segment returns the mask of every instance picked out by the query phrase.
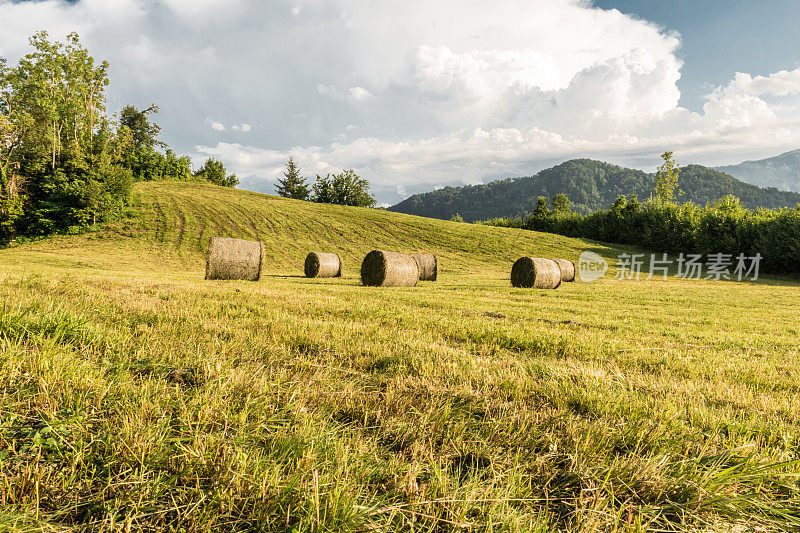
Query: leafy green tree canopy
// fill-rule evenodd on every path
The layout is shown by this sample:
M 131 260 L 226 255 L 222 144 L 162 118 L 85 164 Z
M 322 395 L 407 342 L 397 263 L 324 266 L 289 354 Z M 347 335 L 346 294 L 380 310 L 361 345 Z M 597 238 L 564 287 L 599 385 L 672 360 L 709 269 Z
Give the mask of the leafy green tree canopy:
M 570 211 L 570 202 L 566 194 L 560 193 L 552 198 L 552 203 L 553 211 L 557 213 L 561 213 Z
M 548 215 L 547 198 L 543 196 L 539 196 L 537 200 L 536 206 L 534 210 L 532 216 L 539 218 L 545 217 Z
M 668 151 L 661 155 L 664 162 L 657 170 L 654 196 L 656 200 L 662 203 L 668 203 L 676 201 L 676 197 L 684 193 L 678 188 L 678 182 L 680 174 L 680 167 L 674 159 L 673 152 Z
M 191 161 L 187 156 L 178 156 L 157 139 L 160 129 L 150 118 L 159 110 L 154 104 L 143 110 L 128 105 L 120 112 L 118 124 L 114 128 L 106 114 L 106 89 L 109 83 L 107 62 L 95 60 L 81 44 L 76 33 L 69 34 L 64 42 L 52 42 L 46 32 L 38 32 L 30 40 L 32 51 L 19 59 L 16 65 L 9 66 L 4 58 L 0 58 L 0 244 L 12 242 L 18 235 L 41 235 L 57 232 L 75 233 L 119 215 L 129 199 L 133 181 L 163 179 L 192 180 Z M 229 185 L 236 176 L 219 176 L 210 172 L 213 178 Z
M 141 110 L 132 105 L 128 105 L 123 108 L 120 114 L 119 122 L 120 128 L 126 128 L 129 130 L 133 147 L 137 151 L 148 148 L 152 149 L 160 146 L 165 148 L 165 144 L 157 139 L 160 133 L 161 129 L 156 123 L 150 121 L 149 115 L 157 114 L 159 109 L 155 104 L 152 104 L 145 109 Z
M 235 174 L 226 175 L 226 170 L 222 162 L 212 158 L 208 158 L 203 165 L 194 175 L 198 178 L 204 179 L 217 185 L 228 187 L 235 187 L 239 182 Z
M 352 169 L 336 174 L 329 174 L 325 177 L 317 176 L 313 188 L 313 202 L 365 207 L 373 207 L 376 202 L 374 197 L 370 194 L 368 181 L 360 177 Z

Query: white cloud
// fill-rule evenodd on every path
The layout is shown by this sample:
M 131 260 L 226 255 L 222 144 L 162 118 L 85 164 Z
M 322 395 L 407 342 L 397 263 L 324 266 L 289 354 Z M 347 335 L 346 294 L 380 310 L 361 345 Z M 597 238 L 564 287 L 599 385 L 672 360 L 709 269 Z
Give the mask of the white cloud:
M 216 131 L 224 131 L 226 128 L 222 123 L 215 121 L 211 119 L 207 119 L 206 122 L 210 125 L 211 129 L 212 129 Z M 233 129 L 237 129 L 235 125 Z
M 665 149 L 675 150 L 680 161 L 694 160 L 714 164 L 759 157 L 800 146 L 800 69 L 759 76 L 733 72 L 731 82 L 710 92 L 700 113 L 679 107 L 680 37 L 648 22 L 592 7 L 586 0 L 496 0 L 490 9 L 477 0 L 411 0 L 395 3 L 337 0 L 303 3 L 206 0 L 82 0 L 72 5 L 59 0 L 20 3 L 0 0 L 0 16 L 6 30 L 0 35 L 0 55 L 13 61 L 25 51 L 26 38 L 39 29 L 46 29 L 59 39 L 74 28 L 95 57 L 111 61 L 110 112 L 130 103 L 140 106 L 158 103 L 164 140 L 180 151 L 221 158 L 249 189 L 270 190 L 291 152 L 309 175 L 353 168 L 380 190 L 379 200 L 397 201 L 406 192 L 451 183 L 476 183 L 497 177 L 530 174 L 546 162 L 571 157 L 594 157 L 651 167 Z M 248 145 L 233 143 L 247 133 Z
M 349 95 L 352 100 L 359 101 L 364 101 L 369 100 L 374 98 L 374 95 L 368 90 L 361 87 L 353 87 L 349 89 Z
M 337 88 L 331 85 L 321 84 L 317 84 L 317 92 L 321 95 L 325 96 L 336 97 L 341 96 Z
M 767 95 L 784 96 L 796 94 L 800 94 L 800 68 L 790 71 L 783 70 L 768 76 L 758 76 L 752 77 L 750 74 L 737 72 L 733 80 L 728 87 L 728 91 L 741 93 L 754 96 Z

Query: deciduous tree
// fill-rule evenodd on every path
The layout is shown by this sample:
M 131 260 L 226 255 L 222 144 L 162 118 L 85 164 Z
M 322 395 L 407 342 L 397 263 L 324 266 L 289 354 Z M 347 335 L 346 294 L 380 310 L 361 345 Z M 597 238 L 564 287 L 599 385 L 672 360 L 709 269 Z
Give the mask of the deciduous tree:
M 680 168 L 673 156 L 673 152 L 668 151 L 660 156 L 665 162 L 657 169 L 654 196 L 656 201 L 663 203 L 667 203 L 674 202 L 677 197 L 684 193 L 677 188 L 680 172 Z
M 329 174 L 324 178 L 318 175 L 313 186 L 313 200 L 317 202 L 352 206 L 373 207 L 376 202 L 374 197 L 370 194 L 368 180 L 358 177 L 352 169 L 336 174 Z
M 195 177 L 201 178 L 217 185 L 228 187 L 235 187 L 239 182 L 235 174 L 227 175 L 226 170 L 222 162 L 212 158 L 208 158 L 200 169 L 195 173 Z
M 560 193 L 552 198 L 552 208 L 555 213 L 564 213 L 570 211 L 570 202 L 566 194 Z

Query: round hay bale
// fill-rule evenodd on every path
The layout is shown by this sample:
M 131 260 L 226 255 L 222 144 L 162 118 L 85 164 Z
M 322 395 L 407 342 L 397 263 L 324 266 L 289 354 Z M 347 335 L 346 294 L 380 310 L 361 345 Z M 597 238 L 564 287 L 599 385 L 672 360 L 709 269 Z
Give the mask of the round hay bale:
M 419 281 L 436 281 L 438 273 L 438 262 L 435 255 L 427 254 L 416 254 L 412 256 L 416 262 L 419 270 Z
M 373 250 L 366 255 L 361 265 L 361 275 L 362 283 L 367 286 L 400 287 L 416 287 L 419 277 L 419 268 L 414 258 L 410 255 L 389 251 Z
M 548 289 L 555 289 L 562 283 L 562 272 L 557 262 L 551 259 L 528 257 L 521 257 L 514 263 L 511 273 L 511 281 L 513 286 L 518 287 L 528 287 Z
M 576 271 L 574 262 L 570 260 L 564 259 L 553 259 L 559 266 L 561 270 L 563 282 L 573 282 L 575 279 L 575 275 Z
M 305 276 L 311 278 L 318 277 L 322 278 L 335 277 L 341 277 L 342 273 L 342 262 L 340 257 L 337 253 L 311 252 L 306 258 L 304 268 Z
M 212 237 L 209 244 L 205 278 L 211 280 L 243 280 L 256 281 L 260 280 L 264 252 L 263 243 L 256 241 L 250 241 L 232 238 Z

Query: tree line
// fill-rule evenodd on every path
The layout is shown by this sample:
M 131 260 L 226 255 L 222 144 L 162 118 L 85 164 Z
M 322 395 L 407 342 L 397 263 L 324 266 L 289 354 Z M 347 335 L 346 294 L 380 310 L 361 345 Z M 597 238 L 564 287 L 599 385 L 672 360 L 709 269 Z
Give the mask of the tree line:
M 335 174 L 328 173 L 325 177 L 316 174 L 316 180 L 310 187 L 294 159 L 291 155 L 283 172 L 284 177 L 279 179 L 275 191 L 281 196 L 294 199 L 324 203 L 364 207 L 374 207 L 376 200 L 370 193 L 370 187 L 368 181 L 360 177 L 351 169 Z
M 658 170 L 655 187 L 651 197 L 642 203 L 635 195 L 618 197 L 608 209 L 601 209 L 589 214 L 583 214 L 572 211 L 568 197 L 563 194 L 553 197 L 549 207 L 547 197 L 539 197 L 535 208 L 530 215 L 514 218 L 496 218 L 482 222 L 491 225 L 520 228 L 615 243 L 637 245 L 650 250 L 669 253 L 691 253 L 706 256 L 717 253 L 753 256 L 760 253 L 762 269 L 775 273 L 800 274 L 800 207 L 773 209 L 761 208 L 753 210 L 743 206 L 739 198 L 729 195 L 701 206 L 692 202 L 678 204 L 676 200 L 682 193 L 677 187 L 681 171 L 671 152 L 663 153 L 664 163 Z
M 0 243 L 12 242 L 18 235 L 34 236 L 60 232 L 75 233 L 119 216 L 128 202 L 133 182 L 158 180 L 202 181 L 230 187 L 239 183 L 235 175 L 228 175 L 222 163 L 210 158 L 195 172 L 188 156 L 178 156 L 164 143 L 158 140 L 160 129 L 151 119 L 159 110 L 154 104 L 142 110 L 128 104 L 117 116 L 109 118 L 106 112 L 106 89 L 109 84 L 108 62 L 95 60 L 81 44 L 77 33 L 71 33 L 64 43 L 51 41 L 46 32 L 39 32 L 29 39 L 34 51 L 22 57 L 15 66 L 8 66 L 6 58 L 0 58 Z

